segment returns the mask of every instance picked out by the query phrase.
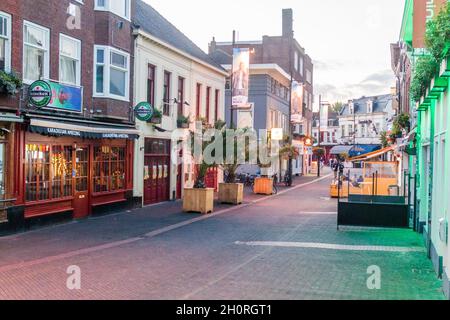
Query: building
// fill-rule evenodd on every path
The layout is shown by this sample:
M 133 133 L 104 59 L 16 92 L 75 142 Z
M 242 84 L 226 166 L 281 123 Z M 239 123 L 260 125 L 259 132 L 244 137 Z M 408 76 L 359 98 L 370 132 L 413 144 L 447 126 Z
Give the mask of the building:
M 161 123 L 155 124 L 150 121 L 137 121 L 140 137 L 135 148 L 134 198 L 145 205 L 182 198 L 183 187 L 192 187 L 195 179 L 195 166 L 190 164 L 178 164 L 171 152 L 178 140 L 172 140 L 173 133 L 178 128 L 177 121 L 182 116 L 189 117 L 191 130 L 196 119 L 204 119 L 211 125 L 224 117 L 224 95 L 227 72 L 174 26 L 149 5 L 140 0 L 137 0 L 135 15 L 133 21 L 135 25 L 135 76 L 134 81 L 135 105 L 143 101 L 148 102 L 163 115 Z M 215 188 L 221 176 L 215 169 L 206 177 L 208 186 Z
M 8 208 L 0 218 L 14 224 L 22 224 L 24 220 L 49 215 L 68 215 L 78 218 L 116 206 L 132 204 L 134 140 L 137 136 L 132 108 L 133 49 L 131 31 L 131 18 L 135 2 L 126 0 L 109 1 L 91 0 L 80 1 L 60 0 L 13 0 L 0 1 L 0 25 L 7 28 L 0 28 L 0 68 L 5 72 L 14 71 L 24 83 L 23 89 L 17 94 L 0 93 L 0 128 L 2 132 L 0 145 L 2 196 Z
M 405 0 L 405 8 L 398 43 L 391 45 L 393 71 L 398 76 L 398 98 L 400 111 L 409 113 L 411 121 L 411 131 L 406 133 L 399 141 L 399 148 L 403 153 L 404 174 L 409 184 L 409 188 L 414 204 L 411 214 L 413 221 L 414 230 L 422 234 L 428 253 L 437 275 L 443 279 L 443 288 L 446 295 L 450 300 L 450 257 L 448 227 L 450 204 L 448 197 L 450 186 L 447 178 L 450 174 L 448 163 L 450 155 L 448 140 L 449 136 L 449 115 L 448 78 L 450 74 L 448 57 L 442 61 L 442 68 L 428 86 L 427 93 L 421 98 L 419 102 L 412 99 L 410 88 L 419 58 L 429 54 L 425 44 L 425 36 L 427 25 L 444 7 L 449 2 L 445 0 Z
M 339 124 L 339 113 L 333 111 L 331 106 L 324 106 L 321 113 L 318 112 L 314 113 L 313 120 L 313 129 L 312 129 L 315 146 L 319 146 L 325 150 L 325 154 L 324 159 L 325 163 L 328 163 L 331 157 L 331 149 L 339 144 L 338 142 L 341 138 L 341 130 Z M 320 130 L 320 137 L 319 134 L 319 128 Z
M 301 84 L 299 96 L 303 97 L 298 111 L 292 103 L 292 114 L 299 116 L 293 119 L 293 133 L 304 136 L 311 136 L 312 126 L 313 92 L 313 82 L 314 76 L 312 59 L 307 55 L 305 50 L 293 36 L 293 13 L 291 9 L 284 9 L 283 11 L 282 36 L 263 36 L 262 40 L 250 41 L 239 41 L 234 44 L 234 48 L 249 48 L 251 52 L 250 59 L 250 84 L 249 101 L 254 103 L 254 126 L 255 130 L 264 129 L 281 128 L 287 135 L 289 131 L 289 112 L 291 88 L 292 84 L 291 80 Z M 209 47 L 209 53 L 212 58 L 227 69 L 231 71 L 233 42 L 217 42 L 214 38 Z M 303 147 L 299 150 L 303 159 L 294 161 L 293 172 L 299 174 L 299 169 L 308 174 L 311 163 L 311 150 Z M 226 110 L 225 114 L 227 122 L 237 123 L 238 112 L 233 112 L 233 119 L 231 119 L 231 92 L 227 89 L 226 96 Z M 286 169 L 273 168 L 280 173 Z M 302 142 L 296 146 L 304 146 L 303 140 Z
M 382 133 L 391 130 L 396 111 L 393 107 L 393 98 L 391 94 L 378 96 L 366 97 L 348 101 L 343 107 L 338 116 L 339 120 L 340 136 L 337 140 L 340 145 L 345 145 L 358 146 L 360 150 L 352 150 L 350 156 L 354 156 L 373 151 L 381 146 L 381 141 Z

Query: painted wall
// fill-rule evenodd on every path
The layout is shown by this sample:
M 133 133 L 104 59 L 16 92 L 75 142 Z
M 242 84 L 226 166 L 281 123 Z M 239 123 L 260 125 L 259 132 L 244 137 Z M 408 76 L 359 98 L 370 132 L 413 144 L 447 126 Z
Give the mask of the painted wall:
M 149 64 L 156 66 L 155 100 L 156 108 L 161 110 L 163 105 L 163 83 L 164 71 L 171 72 L 171 98 L 178 97 L 178 77 L 183 77 L 185 81 L 185 99 L 191 106 L 184 106 L 184 115 L 190 117 L 191 121 L 195 120 L 197 116 L 204 116 L 206 112 L 206 88 L 211 87 L 210 107 L 211 123 L 213 123 L 214 105 L 214 91 L 220 89 L 218 113 L 218 119 L 224 119 L 224 102 L 225 74 L 203 65 L 193 60 L 189 57 L 174 51 L 141 35 L 136 39 L 135 58 L 135 99 L 134 104 L 147 100 L 147 81 Z M 172 132 L 177 129 L 178 107 L 174 103 L 170 108 L 170 116 L 163 116 L 162 123 L 159 127 L 163 128 L 167 132 L 157 132 L 152 125 L 145 122 L 137 121 L 137 127 L 141 132 L 140 138 L 136 144 L 135 169 L 134 179 L 135 183 L 134 197 L 143 197 L 144 146 L 145 138 L 152 138 L 171 139 Z M 196 115 L 196 83 L 202 84 L 200 115 Z M 176 191 L 176 164 L 172 161 L 171 171 L 170 194 Z M 185 167 L 183 172 L 191 174 L 189 180 L 184 186 L 193 186 L 193 171 Z

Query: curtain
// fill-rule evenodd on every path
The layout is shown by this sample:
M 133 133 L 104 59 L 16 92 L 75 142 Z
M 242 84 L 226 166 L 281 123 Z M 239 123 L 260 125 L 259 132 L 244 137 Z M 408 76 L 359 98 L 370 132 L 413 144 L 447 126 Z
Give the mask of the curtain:
M 43 51 L 29 46 L 25 46 L 25 53 L 24 64 L 25 62 L 24 71 L 24 78 L 30 80 L 38 80 L 43 74 L 44 53 Z
M 66 57 L 61 57 L 60 62 L 60 81 L 65 83 L 72 84 L 77 84 L 76 70 L 77 68 L 76 67 L 77 61 Z

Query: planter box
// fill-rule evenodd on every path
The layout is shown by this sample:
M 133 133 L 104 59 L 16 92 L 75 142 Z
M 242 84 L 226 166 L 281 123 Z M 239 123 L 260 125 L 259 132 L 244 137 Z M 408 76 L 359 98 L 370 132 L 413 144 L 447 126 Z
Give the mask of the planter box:
M 198 212 L 203 214 L 212 213 L 214 208 L 214 189 L 210 188 L 202 189 L 186 188 L 184 189 L 183 204 L 183 212 Z
M 255 178 L 254 189 L 254 193 L 257 194 L 272 195 L 273 193 L 273 179 L 271 178 L 265 177 Z
M 150 123 L 155 124 L 161 124 L 162 122 L 162 118 L 152 118 L 150 121 Z
M 220 184 L 219 185 L 219 202 L 221 203 L 225 203 L 238 205 L 242 203 L 243 201 L 243 197 L 244 185 L 241 183 L 222 183 Z
M 177 126 L 178 128 L 187 129 L 189 128 L 189 123 L 177 123 Z

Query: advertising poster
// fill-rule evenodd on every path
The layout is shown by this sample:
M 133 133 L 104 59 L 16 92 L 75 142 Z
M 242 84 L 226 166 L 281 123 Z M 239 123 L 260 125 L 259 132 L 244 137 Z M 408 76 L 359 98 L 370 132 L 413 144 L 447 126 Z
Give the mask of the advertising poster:
M 250 52 L 249 48 L 235 48 L 233 51 L 233 58 L 232 81 L 232 105 L 236 107 L 246 107 L 248 103 L 249 87 L 249 68 Z
M 303 92 L 303 85 L 297 82 L 298 81 L 293 81 L 292 84 L 291 95 L 292 103 L 292 111 L 291 122 L 295 124 L 298 124 L 302 122 L 303 116 L 302 118 Z
M 49 104 L 46 106 L 49 108 L 67 111 L 78 112 L 82 112 L 83 98 L 83 91 L 81 87 L 70 86 L 51 81 L 47 81 L 51 88 L 52 93 L 52 97 Z

